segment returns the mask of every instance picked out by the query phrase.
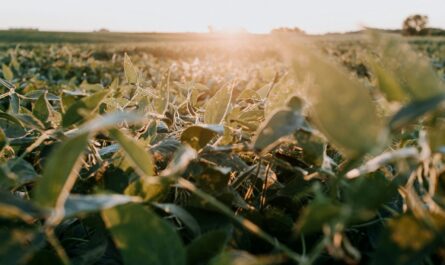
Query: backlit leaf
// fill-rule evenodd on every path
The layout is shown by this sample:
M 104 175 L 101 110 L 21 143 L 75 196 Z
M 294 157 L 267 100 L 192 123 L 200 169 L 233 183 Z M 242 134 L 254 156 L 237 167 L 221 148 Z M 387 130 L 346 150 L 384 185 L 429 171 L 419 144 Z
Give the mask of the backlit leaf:
M 124 58 L 124 68 L 125 76 L 127 80 L 128 83 L 132 84 L 136 84 L 138 81 L 138 71 L 136 67 L 133 64 L 129 56 L 125 53 Z
M 217 91 L 213 97 L 207 102 L 206 109 L 204 115 L 204 123 L 209 124 L 220 124 L 224 119 L 229 109 L 232 96 L 233 86 L 228 86 Z
M 181 141 L 188 144 L 196 150 L 199 150 L 206 146 L 216 135 L 224 133 L 224 126 L 220 125 L 193 125 L 184 130 L 181 135 Z
M 90 96 L 81 99 L 81 100 L 77 101 L 71 105 L 63 116 L 62 123 L 63 127 L 67 127 L 76 123 L 83 121 L 85 117 L 85 115 L 89 115 L 93 112 L 98 108 L 100 102 L 108 95 L 110 91 L 106 90 L 102 90 Z
M 313 78 L 313 82 L 308 91 L 308 95 L 310 103 L 310 113 L 319 130 L 338 148 L 346 155 L 350 157 L 360 156 L 377 148 L 381 145 L 383 132 L 381 122 L 377 114 L 376 108 L 366 88 L 356 80 L 351 78 L 338 66 L 326 60 L 315 54 L 310 50 L 302 45 L 296 45 L 293 54 L 293 67 L 296 75 L 306 77 Z
M 112 136 L 119 144 L 125 152 L 127 156 L 130 160 L 136 171 L 141 176 L 154 176 L 154 170 L 153 159 L 150 153 L 143 147 L 142 143 L 139 143 L 135 140 L 127 136 L 123 133 L 113 128 L 110 132 Z

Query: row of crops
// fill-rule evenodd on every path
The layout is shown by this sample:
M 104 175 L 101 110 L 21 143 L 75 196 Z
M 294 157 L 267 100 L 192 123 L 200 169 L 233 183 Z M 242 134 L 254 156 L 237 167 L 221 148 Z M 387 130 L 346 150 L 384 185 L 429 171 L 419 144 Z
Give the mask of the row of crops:
M 445 257 L 445 163 L 445 115 L 445 42 L 441 39 L 415 39 L 408 44 L 404 39 L 370 34 L 366 37 L 301 39 L 277 36 L 248 41 L 192 42 L 137 44 L 44 44 L 0 45 L 0 264 L 160 264 L 165 265 L 312 264 L 439 264 Z

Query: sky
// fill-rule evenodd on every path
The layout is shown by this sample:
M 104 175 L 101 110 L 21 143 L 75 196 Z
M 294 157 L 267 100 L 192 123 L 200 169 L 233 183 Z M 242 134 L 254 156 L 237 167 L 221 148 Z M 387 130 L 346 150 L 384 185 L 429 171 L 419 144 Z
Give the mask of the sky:
M 37 28 L 41 30 L 68 31 L 89 31 L 105 28 L 113 31 L 132 32 L 206 32 L 209 25 L 221 30 L 243 28 L 250 32 L 257 33 L 265 33 L 276 27 L 298 27 L 309 33 L 341 32 L 357 30 L 364 26 L 384 28 L 400 28 L 403 21 L 408 15 L 418 13 L 430 16 L 430 26 L 445 28 L 445 0 L 309 0 L 305 1 L 297 0 L 143 0 L 13 0 L 4 0 L 0 5 L 0 29 L 17 28 Z

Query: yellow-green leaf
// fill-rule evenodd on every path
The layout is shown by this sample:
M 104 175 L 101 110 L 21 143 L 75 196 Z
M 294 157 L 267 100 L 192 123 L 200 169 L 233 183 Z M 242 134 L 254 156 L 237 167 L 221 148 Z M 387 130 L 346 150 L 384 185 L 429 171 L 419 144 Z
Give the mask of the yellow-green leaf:
M 71 105 L 63 116 L 62 122 L 62 126 L 65 127 L 78 123 L 84 120 L 85 116 L 95 111 L 104 98 L 108 95 L 110 91 L 106 90 L 102 90 L 92 95 L 75 102 Z
M 181 141 L 188 144 L 196 150 L 199 150 L 206 146 L 216 135 L 224 133 L 224 127 L 221 125 L 195 125 L 189 127 L 182 132 L 181 137 Z
M 153 159 L 150 153 L 144 148 L 142 143 L 140 143 L 133 139 L 127 136 L 123 133 L 116 129 L 112 129 L 110 132 L 112 136 L 119 144 L 125 152 L 127 156 L 131 162 L 137 173 L 141 176 L 154 176 L 154 170 Z
M 14 75 L 11 69 L 7 65 L 3 64 L 2 66 L 2 70 L 4 78 L 9 81 L 13 81 L 12 80 L 14 77 Z
M 216 94 L 207 102 L 206 109 L 204 115 L 204 122 L 208 124 L 220 124 L 224 119 L 229 109 L 232 96 L 233 86 L 228 86 L 223 88 L 216 92 Z
M 318 128 L 331 142 L 335 146 L 345 155 L 351 157 L 355 157 L 363 155 L 380 146 L 382 141 L 383 129 L 382 123 L 377 114 L 376 107 L 366 87 L 361 84 L 358 80 L 352 78 L 339 66 L 322 58 L 313 51 L 302 45 L 295 45 L 291 53 L 292 57 L 293 66 L 296 76 L 301 77 L 311 77 L 313 81 L 308 91 L 309 106 L 310 114 L 313 118 L 315 124 Z
M 132 84 L 136 84 L 138 81 L 138 71 L 136 67 L 133 64 L 129 56 L 125 53 L 124 60 L 124 72 L 128 83 Z

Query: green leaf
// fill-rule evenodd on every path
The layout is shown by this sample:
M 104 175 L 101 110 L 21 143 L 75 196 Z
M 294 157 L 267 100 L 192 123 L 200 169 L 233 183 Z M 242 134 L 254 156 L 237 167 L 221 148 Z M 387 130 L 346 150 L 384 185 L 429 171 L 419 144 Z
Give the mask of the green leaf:
M 42 247 L 42 235 L 37 233 L 32 229 L 26 228 L 28 229 L 16 228 L 13 227 L 9 229 L 4 228 L 0 230 L 0 237 L 2 241 L 2 245 L 0 249 L 0 264 L 16 265 L 23 264 L 27 264 L 32 257 L 35 251 Z
M 223 250 L 231 236 L 231 231 L 227 229 L 217 229 L 206 233 L 192 241 L 187 247 L 187 265 L 207 264 L 211 259 L 217 255 Z
M 180 220 L 195 236 L 199 236 L 201 233 L 201 229 L 196 219 L 183 208 L 182 207 L 172 203 L 153 203 L 154 206 L 161 209 L 165 212 L 174 216 Z
M 129 56 L 125 53 L 124 58 L 124 72 L 128 83 L 132 84 L 136 84 L 138 81 L 138 71 L 136 67 L 133 64 Z
M 155 97 L 153 101 L 154 108 L 158 114 L 163 115 L 164 115 L 168 108 L 170 92 L 169 93 L 170 87 L 170 69 L 163 79 L 158 85 L 157 88 L 159 92 L 159 96 Z
M 33 108 L 33 115 L 43 123 L 45 123 L 47 122 L 50 115 L 51 110 L 51 106 L 48 101 L 46 97 L 46 93 L 43 93 L 37 100 Z
M 31 112 L 30 112 L 25 109 L 24 108 L 23 113 L 28 113 L 26 114 L 15 114 L 14 116 L 22 122 L 22 124 L 23 124 L 30 128 L 39 130 L 42 129 L 43 131 L 44 127 L 44 126 L 41 121 L 34 117 Z
M 263 123 L 257 131 L 253 140 L 253 146 L 254 150 L 259 152 L 266 153 L 272 149 L 279 139 L 283 137 L 291 134 L 297 130 L 302 126 L 304 119 L 299 112 L 293 111 L 289 109 L 283 109 L 277 111 L 273 114 L 265 121 Z
M 386 229 L 380 233 L 380 239 L 375 252 L 373 262 L 374 265 L 387 264 L 422 264 L 430 254 L 432 250 L 439 248 L 443 241 L 442 237 L 443 231 L 434 230 L 429 227 L 421 220 L 417 219 L 409 213 L 405 213 L 405 214 L 392 218 L 387 222 Z M 427 219 L 429 215 L 424 218 Z
M 4 78 L 9 81 L 12 81 L 14 77 L 14 75 L 11 69 L 7 65 L 3 64 L 2 65 L 2 70 Z
M 263 258 L 259 258 L 245 251 L 234 250 L 230 251 L 224 252 L 219 255 L 210 261 L 209 265 L 266 265 L 277 264 L 277 258 L 277 257 L 272 258 L 268 259 Z
M 65 127 L 78 123 L 84 120 L 85 116 L 89 115 L 97 109 L 100 103 L 110 92 L 109 90 L 102 90 L 92 95 L 75 102 L 71 105 L 63 116 L 62 122 L 62 126 Z
M 12 140 L 20 138 L 26 135 L 26 130 L 23 123 L 20 120 L 13 116 L 9 114 L 0 112 L 0 126 L 3 130 L 7 138 L 13 138 Z
M 34 168 L 30 163 L 25 160 L 21 158 L 15 158 L 8 160 L 9 161 L 5 164 L 9 167 L 10 175 L 14 180 L 16 185 L 18 186 L 36 181 L 38 175 L 36 172 Z
M 112 129 L 110 132 L 111 136 L 116 140 L 125 152 L 127 156 L 131 162 L 137 173 L 141 176 L 154 176 L 154 168 L 153 159 L 150 153 L 143 147 L 142 143 L 139 143 L 135 140 L 127 136 L 118 130 Z
M 199 150 L 206 146 L 216 135 L 224 133 L 224 126 L 220 125 L 206 125 L 194 125 L 189 127 L 182 132 L 181 137 L 181 141 L 188 144 L 196 150 Z
M 185 171 L 192 160 L 196 159 L 197 155 L 196 151 L 194 149 L 187 146 L 181 146 L 175 153 L 173 157 L 173 158 L 169 164 L 166 169 L 161 172 L 161 175 L 171 177 L 178 176 L 184 172 Z
M 14 116 L 8 113 L 4 112 L 1 112 L 0 110 L 0 118 L 3 119 L 4 119 L 21 127 L 23 127 L 23 123 L 18 119 Z
M 349 205 L 361 209 L 371 210 L 375 210 L 379 209 L 382 205 L 390 200 L 395 198 L 397 194 L 397 189 L 396 185 L 388 180 L 386 176 L 381 173 L 376 172 L 365 177 L 356 179 L 345 189 L 344 194 L 345 198 Z M 357 219 L 361 216 L 355 216 Z
M 279 83 L 275 84 L 270 91 L 266 101 L 265 108 L 264 113 L 265 111 L 266 116 L 272 115 L 275 111 L 283 107 L 292 95 L 296 92 L 295 89 L 295 85 L 293 84 L 287 84 L 285 83 L 286 79 L 282 79 Z
M 213 97 L 207 102 L 206 109 L 204 115 L 204 123 L 209 124 L 220 124 L 224 119 L 229 109 L 232 96 L 233 86 L 228 86 L 217 91 Z
M 9 112 L 14 114 L 18 114 L 20 109 L 20 99 L 15 92 L 10 95 L 10 99 Z
M 34 190 L 35 196 L 35 201 L 40 205 L 46 207 L 55 207 L 64 202 L 75 182 L 77 178 L 78 171 L 81 166 L 81 158 L 86 146 L 87 146 L 89 135 L 87 134 L 82 134 L 66 140 L 61 143 L 52 151 L 45 164 L 42 178 L 38 183 Z
M 133 204 L 129 204 L 102 211 L 102 217 L 113 238 L 113 239 L 123 258 L 124 263 L 128 265 L 144 264 L 157 265 L 186 265 L 186 253 L 180 238 L 172 227 L 150 210 L 139 205 Z
M 101 211 L 102 210 L 112 208 L 119 205 L 126 204 L 132 202 L 141 202 L 140 198 L 117 194 L 100 194 L 96 195 L 70 195 L 65 202 L 65 217 L 67 218 L 75 216 L 79 214 Z
M 40 218 L 44 217 L 44 212 L 38 208 L 29 201 L 26 201 L 13 196 L 14 195 L 1 191 L 0 192 L 0 218 L 10 218 L 14 219 L 18 218 L 28 223 L 32 223 L 37 219 L 35 218 Z
M 400 128 L 414 121 L 420 117 L 428 112 L 435 110 L 438 106 L 444 102 L 445 98 L 445 94 L 439 95 L 431 98 L 419 101 L 414 101 L 406 105 L 399 110 L 391 119 L 389 123 L 390 129 L 395 130 Z
M 33 90 L 25 94 L 26 99 L 37 100 L 44 94 L 46 94 L 46 96 L 47 100 L 52 101 L 59 101 L 60 99 L 60 97 L 48 92 L 47 90 Z
M 0 128 L 0 152 L 7 146 L 9 141 L 8 140 L 2 128 Z
M 298 44 L 292 54 L 294 71 L 297 76 L 306 77 L 310 77 L 314 80 L 307 92 L 310 104 L 309 112 L 319 130 L 329 139 L 331 143 L 347 156 L 352 157 L 359 157 L 381 146 L 383 141 L 384 131 L 381 121 L 377 114 L 377 110 L 367 89 L 357 80 L 350 77 L 340 66 L 321 58 L 302 44 Z
M 325 144 L 323 140 L 320 135 L 315 134 L 311 131 L 298 130 L 294 135 L 295 139 L 296 139 L 298 144 L 302 149 L 304 160 L 309 163 L 314 164 L 321 167 L 323 160 L 324 146 Z
M 297 223 L 297 227 L 301 233 L 308 234 L 317 232 L 321 231 L 322 227 L 326 225 L 334 224 L 340 221 L 342 213 L 342 209 L 340 205 L 335 204 L 327 199 L 317 199 L 310 203 L 303 211 Z
M 138 115 L 134 113 L 118 111 L 117 112 L 109 113 L 105 114 L 85 123 L 76 131 L 73 133 L 76 134 L 93 133 L 102 130 L 106 130 L 118 127 L 121 123 L 125 122 L 127 124 L 135 124 L 140 123 L 146 119 L 142 116 Z
M 157 177 L 154 177 L 154 164 L 152 156 L 149 151 L 145 150 L 142 145 L 135 140 L 125 135 L 121 132 L 113 128 L 110 132 L 111 136 L 116 140 L 125 152 L 127 157 L 137 173 L 140 177 L 131 183 L 125 190 L 125 195 L 135 196 L 139 196 L 148 201 L 156 199 L 160 197 L 166 191 L 167 179 L 161 179 Z
M 388 37 L 381 35 L 374 34 L 373 37 L 374 45 L 377 49 L 382 60 L 381 61 L 385 68 L 393 72 L 392 77 L 396 79 L 406 95 L 412 100 L 417 101 L 422 101 L 445 93 L 445 87 L 443 82 L 433 68 L 430 61 L 419 53 L 412 50 L 408 43 L 400 41 L 400 38 Z
M 390 101 L 400 101 L 400 102 L 404 101 L 407 97 L 399 83 L 394 74 L 390 69 L 386 69 L 381 65 L 374 60 L 371 59 L 372 64 L 372 68 L 374 72 L 378 82 L 379 89 L 385 94 L 386 98 Z
M 141 197 L 145 201 L 151 201 L 160 200 L 168 190 L 167 188 L 169 184 L 169 179 L 157 177 L 149 176 L 141 176 L 129 184 L 124 190 L 124 194 L 130 196 L 137 196 Z
M 85 91 L 90 92 L 96 92 L 102 90 L 103 90 L 103 86 L 100 84 L 90 84 L 85 80 L 80 84 L 80 88 Z

